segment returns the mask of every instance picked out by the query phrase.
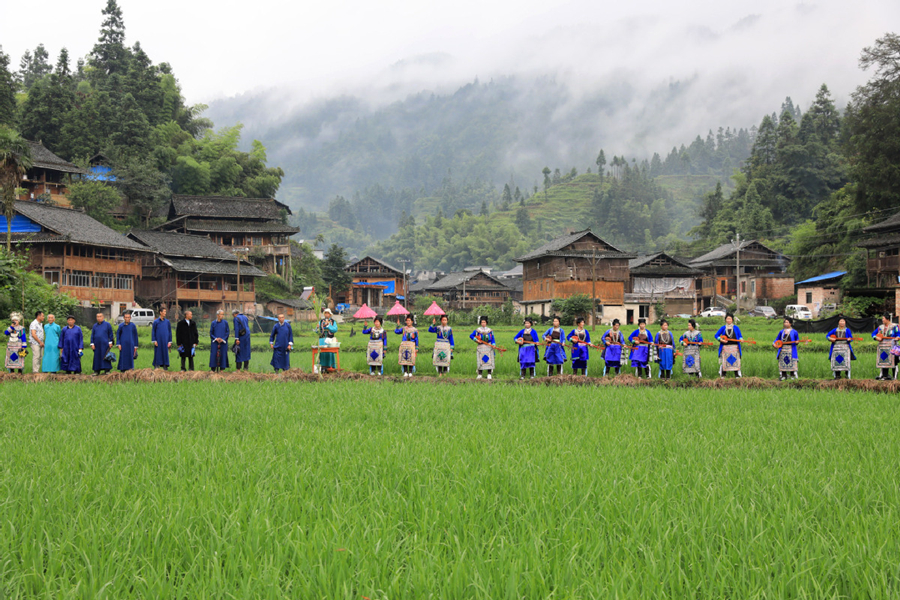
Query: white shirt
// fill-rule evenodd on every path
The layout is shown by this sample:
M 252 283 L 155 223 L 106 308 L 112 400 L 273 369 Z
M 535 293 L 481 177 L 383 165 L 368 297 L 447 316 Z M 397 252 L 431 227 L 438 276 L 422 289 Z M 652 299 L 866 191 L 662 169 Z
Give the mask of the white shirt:
M 40 342 L 44 341 L 44 332 L 42 324 L 35 319 L 32 322 L 29 327 L 29 335 L 31 343 L 34 344 L 40 345 Z

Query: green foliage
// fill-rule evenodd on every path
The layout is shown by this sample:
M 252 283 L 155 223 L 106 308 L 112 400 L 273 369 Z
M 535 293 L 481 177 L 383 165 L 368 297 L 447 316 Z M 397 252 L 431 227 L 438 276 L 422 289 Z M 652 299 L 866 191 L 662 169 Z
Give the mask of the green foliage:
M 69 188 L 69 199 L 73 206 L 82 209 L 93 218 L 107 225 L 111 225 L 115 222 L 110 213 L 121 205 L 122 198 L 115 188 L 106 183 L 98 181 L 79 181 L 72 184 Z
M 292 257 L 292 266 L 294 274 L 294 278 L 293 287 L 296 293 L 302 292 L 303 287 L 314 287 L 316 291 L 320 293 L 326 289 L 322 276 L 322 263 L 313 253 L 313 249 L 307 244 L 300 245 L 295 242 L 291 242 L 293 248 L 299 246 L 301 253 L 301 257 Z
M 0 126 L 14 126 L 16 118 L 16 82 L 15 77 L 10 70 L 10 56 L 2 51 L 2 45 L 0 45 Z
M 332 244 L 327 251 L 322 266 L 322 277 L 326 286 L 330 287 L 330 292 L 332 300 L 338 294 L 342 293 L 349 289 L 352 280 L 352 276 L 344 270 L 347 264 L 347 256 L 344 248 L 336 244 Z M 328 291 L 323 289 L 323 292 Z
M 855 297 L 846 297 L 842 303 L 840 311 L 842 314 L 852 318 L 858 318 L 868 316 L 874 316 L 882 312 L 884 304 L 884 299 L 873 297 L 857 296 Z
M 26 141 L 15 131 L 0 125 L 0 207 L 6 220 L 7 230 L 6 249 L 8 253 L 11 249 L 11 225 L 15 212 L 16 194 L 20 183 L 33 163 L 30 148 Z
M 26 271 L 27 261 L 25 257 L 8 252 L 0 246 L 0 318 L 5 320 L 12 311 L 22 311 L 26 318 L 25 327 L 37 310 L 58 315 L 66 315 L 73 311 L 77 303 L 75 298 L 59 292 L 58 288 L 46 282 L 40 274 Z
M 876 208 L 900 206 L 900 103 L 900 34 L 888 33 L 862 52 L 859 65 L 865 70 L 874 69 L 875 75 L 867 84 L 857 88 L 847 109 L 845 119 L 846 154 L 849 158 L 851 175 L 858 184 L 856 191 L 856 207 L 860 212 Z
M 269 275 L 255 279 L 255 290 L 257 302 L 264 305 L 272 300 L 279 299 L 284 299 L 292 297 L 289 287 L 282 277 L 278 275 Z
M 592 302 L 590 297 L 585 294 L 577 294 L 565 299 L 555 299 L 552 304 L 552 310 L 560 316 L 561 323 L 567 325 L 573 325 L 576 317 L 582 317 L 588 320 L 592 309 Z

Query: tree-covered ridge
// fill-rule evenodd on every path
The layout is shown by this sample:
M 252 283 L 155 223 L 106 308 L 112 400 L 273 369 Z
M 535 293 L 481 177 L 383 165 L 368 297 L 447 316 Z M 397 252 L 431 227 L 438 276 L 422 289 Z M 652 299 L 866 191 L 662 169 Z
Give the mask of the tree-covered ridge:
M 249 152 L 239 150 L 241 124 L 213 132 L 213 123 L 202 115 L 206 105 L 187 106 L 169 63 L 154 64 L 139 43 L 127 46 L 123 13 L 115 0 L 108 0 L 98 41 L 86 59 L 78 59 L 73 70 L 68 52 L 64 47 L 53 67 L 42 43 L 22 57 L 18 73 L 9 70 L 9 57 L 0 50 L 0 124 L 17 128 L 25 139 L 40 141 L 57 155 L 81 165 L 101 153 L 115 170 L 117 191 L 129 201 L 136 218 L 146 219 L 171 193 L 257 197 L 275 197 L 285 172 L 267 166 L 266 149 L 256 140 Z M 100 215 L 111 202 L 104 194 L 95 198 L 93 192 L 103 188 L 84 186 L 78 192 L 80 204 Z

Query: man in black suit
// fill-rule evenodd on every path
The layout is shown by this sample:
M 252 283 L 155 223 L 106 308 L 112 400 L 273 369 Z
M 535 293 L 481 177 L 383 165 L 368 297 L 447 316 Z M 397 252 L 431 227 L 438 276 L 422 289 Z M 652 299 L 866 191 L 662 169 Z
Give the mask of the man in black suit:
M 188 360 L 189 368 L 190 372 L 194 370 L 194 354 L 199 342 L 199 336 L 196 323 L 192 317 L 192 311 L 186 311 L 182 320 L 178 322 L 176 330 L 176 342 L 181 360 L 181 370 L 185 372 L 185 361 Z

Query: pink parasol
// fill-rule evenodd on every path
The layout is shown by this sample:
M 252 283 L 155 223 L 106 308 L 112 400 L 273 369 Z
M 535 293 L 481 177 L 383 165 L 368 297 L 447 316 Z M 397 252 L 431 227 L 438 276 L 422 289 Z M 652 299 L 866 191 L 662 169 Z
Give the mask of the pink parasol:
M 354 318 L 359 319 L 368 319 L 376 317 L 378 315 L 364 303 L 360 308 L 353 316 Z
M 437 305 L 436 301 L 433 301 L 431 306 L 424 312 L 424 315 L 429 316 L 442 316 L 446 313 Z
M 409 311 L 402 306 L 398 300 L 395 304 L 386 315 L 391 316 L 408 315 Z

